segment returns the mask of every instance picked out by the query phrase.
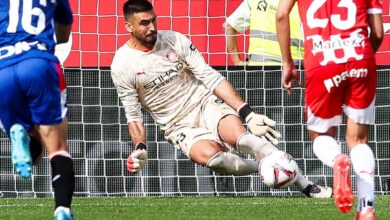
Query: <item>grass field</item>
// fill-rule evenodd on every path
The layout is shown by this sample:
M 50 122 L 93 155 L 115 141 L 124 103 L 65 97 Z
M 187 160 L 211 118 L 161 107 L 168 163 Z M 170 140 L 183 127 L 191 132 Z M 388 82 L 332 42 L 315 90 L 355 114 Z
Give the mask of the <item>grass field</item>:
M 332 199 L 312 199 L 300 197 L 287 198 L 273 197 L 181 197 L 165 198 L 150 197 L 146 198 L 75 198 L 73 202 L 73 208 L 77 220 L 114 220 L 167 219 L 208 219 L 242 219 L 255 220 L 262 219 L 266 220 L 271 219 L 296 220 L 321 220 L 353 219 L 355 214 L 354 210 L 348 214 L 341 214 L 335 207 Z M 53 219 L 53 199 L 6 199 L 4 198 L 0 200 L 0 219 L 9 220 L 36 220 Z M 376 201 L 377 219 L 380 220 L 390 219 L 390 196 L 378 196 Z

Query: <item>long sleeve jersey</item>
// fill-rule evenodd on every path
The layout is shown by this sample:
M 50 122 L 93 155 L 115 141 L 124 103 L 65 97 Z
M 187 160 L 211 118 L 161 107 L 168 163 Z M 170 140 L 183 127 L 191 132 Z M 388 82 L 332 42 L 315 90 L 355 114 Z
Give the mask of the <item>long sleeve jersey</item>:
M 157 41 L 151 51 L 145 52 L 131 48 L 126 44 L 119 48 L 114 57 L 111 67 L 111 75 L 117 90 L 118 95 L 124 107 L 126 115 L 127 122 L 137 121 L 142 122 L 141 106 L 148 111 L 164 131 L 172 125 L 172 124 L 185 116 L 206 97 L 212 93 L 216 86 L 225 79 L 221 74 L 206 64 L 202 56 L 192 42 L 183 35 L 177 32 L 169 31 L 158 31 Z

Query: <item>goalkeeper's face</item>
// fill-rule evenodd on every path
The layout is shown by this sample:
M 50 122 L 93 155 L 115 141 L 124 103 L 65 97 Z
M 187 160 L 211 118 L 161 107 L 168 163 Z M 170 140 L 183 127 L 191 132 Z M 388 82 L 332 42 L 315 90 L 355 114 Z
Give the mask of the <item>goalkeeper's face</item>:
M 152 10 L 144 12 L 136 13 L 129 17 L 126 22 L 126 27 L 130 33 L 132 33 L 133 38 L 134 38 L 142 44 L 146 46 L 154 45 L 157 39 L 157 23 L 156 18 L 157 18 L 153 10 Z

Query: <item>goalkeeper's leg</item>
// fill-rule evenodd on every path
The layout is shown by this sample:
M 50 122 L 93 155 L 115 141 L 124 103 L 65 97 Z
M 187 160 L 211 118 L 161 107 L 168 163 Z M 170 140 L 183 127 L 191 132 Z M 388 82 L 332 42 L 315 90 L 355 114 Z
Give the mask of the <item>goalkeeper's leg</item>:
M 237 149 L 246 152 L 254 156 L 260 161 L 264 156 L 269 154 L 274 151 L 279 151 L 276 147 L 267 141 L 254 135 L 250 133 L 243 133 L 239 138 L 237 142 Z M 302 193 L 308 197 L 319 198 L 330 198 L 332 195 L 332 189 L 328 187 L 324 187 L 315 184 L 306 178 L 300 173 L 298 173 L 298 177 L 295 183 Z
M 235 147 L 237 150 L 245 152 L 255 157 L 258 162 L 264 157 L 274 151 L 280 151 L 276 147 L 266 140 L 262 138 L 256 136 L 246 131 L 240 120 L 237 116 L 233 115 L 229 115 L 223 118 L 222 118 L 219 124 L 218 129 L 219 134 L 222 140 L 230 145 Z M 318 198 L 330 198 L 332 194 L 332 188 L 325 188 L 315 184 L 304 177 L 299 173 L 298 178 L 295 184 L 296 184 L 302 193 L 309 197 Z
M 189 154 L 191 160 L 198 164 L 208 167 L 214 171 L 221 174 L 244 175 L 248 175 L 257 172 L 258 166 L 258 162 L 251 160 L 245 159 L 235 154 L 229 153 L 227 148 L 223 146 L 219 143 L 215 141 L 211 140 L 198 140 L 191 148 Z

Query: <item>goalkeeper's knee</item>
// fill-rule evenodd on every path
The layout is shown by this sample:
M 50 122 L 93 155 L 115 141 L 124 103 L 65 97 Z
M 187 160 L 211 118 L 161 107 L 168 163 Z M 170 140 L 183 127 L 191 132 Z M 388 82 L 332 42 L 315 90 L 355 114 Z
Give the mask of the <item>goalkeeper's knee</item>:
M 208 167 L 218 173 L 224 174 L 243 175 L 248 175 L 254 173 L 256 173 L 258 169 L 258 162 L 257 162 L 253 160 L 247 160 L 242 158 L 237 155 L 226 152 L 219 152 L 211 158 L 209 160 L 207 163 L 207 167 Z

